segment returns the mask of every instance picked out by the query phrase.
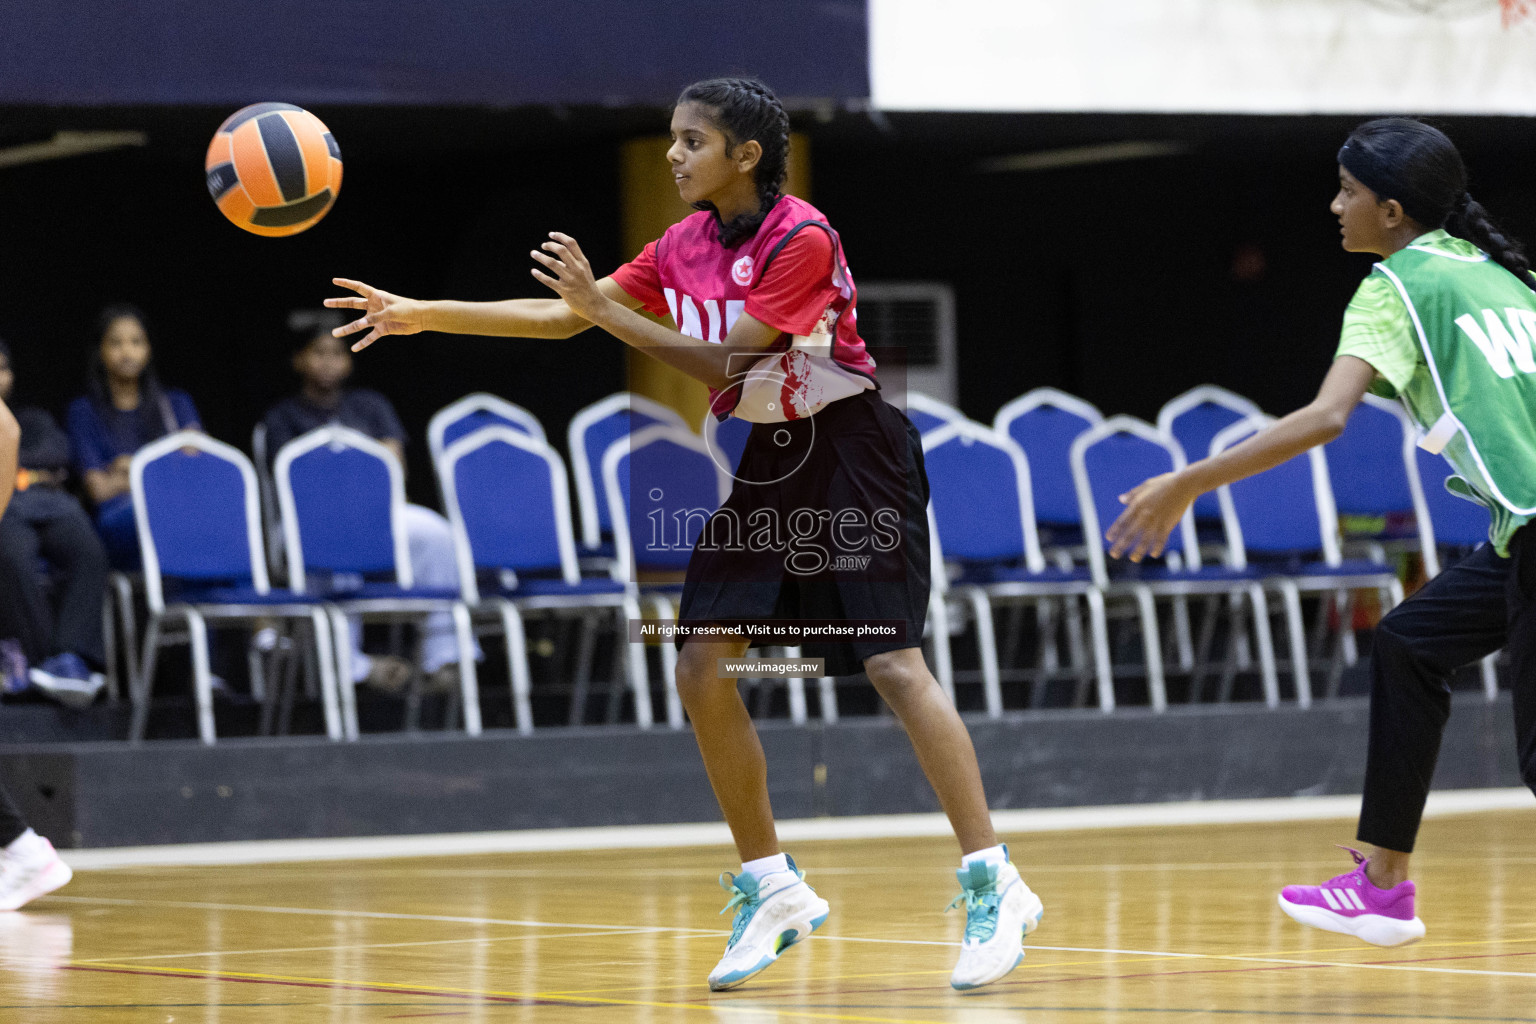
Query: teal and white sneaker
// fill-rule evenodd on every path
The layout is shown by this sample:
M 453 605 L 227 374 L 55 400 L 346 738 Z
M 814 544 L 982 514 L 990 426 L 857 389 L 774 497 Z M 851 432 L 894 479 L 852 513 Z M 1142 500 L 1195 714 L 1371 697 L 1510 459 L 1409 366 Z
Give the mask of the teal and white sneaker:
M 708 978 L 710 990 L 720 991 L 740 985 L 773 963 L 783 951 L 807 937 L 825 922 L 830 906 L 803 881 L 804 875 L 789 858 L 789 870 L 771 873 L 760 878 L 749 874 L 722 873 L 719 884 L 733 896 L 720 913 L 735 909 L 733 928 L 725 953 Z
M 969 990 L 993 983 L 1011 972 L 1024 958 L 1023 937 L 1038 928 L 1043 915 L 1043 902 L 1023 881 L 1011 861 L 1001 864 L 975 863 L 957 869 L 957 875 L 963 891 L 950 905 L 950 910 L 963 904 L 968 915 L 959 959 L 951 978 L 951 986 L 958 990 Z

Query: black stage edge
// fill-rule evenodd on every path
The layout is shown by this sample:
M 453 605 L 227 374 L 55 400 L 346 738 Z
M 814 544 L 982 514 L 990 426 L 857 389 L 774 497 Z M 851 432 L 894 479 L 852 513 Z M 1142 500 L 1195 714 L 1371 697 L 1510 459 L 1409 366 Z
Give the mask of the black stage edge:
M 691 733 L 610 728 L 546 729 L 531 738 L 496 732 L 477 739 L 434 733 L 371 735 L 354 744 L 334 744 L 318 738 L 240 739 L 205 748 L 188 741 L 84 743 L 14 747 L 0 755 L 0 775 L 36 828 L 62 846 L 78 847 L 710 821 L 719 818 Z M 1178 707 L 1158 716 L 1144 710 L 1018 713 L 1000 720 L 968 719 L 993 808 L 1029 808 L 1352 793 L 1362 786 L 1367 710 L 1363 699 L 1345 699 L 1304 711 L 1290 707 L 1271 712 L 1251 705 Z M 865 718 L 802 729 L 772 721 L 761 725 L 775 812 L 780 818 L 938 811 L 901 728 L 891 718 Z M 1509 694 L 1492 703 L 1470 694 L 1456 697 L 1434 784 L 1441 789 L 1519 786 Z

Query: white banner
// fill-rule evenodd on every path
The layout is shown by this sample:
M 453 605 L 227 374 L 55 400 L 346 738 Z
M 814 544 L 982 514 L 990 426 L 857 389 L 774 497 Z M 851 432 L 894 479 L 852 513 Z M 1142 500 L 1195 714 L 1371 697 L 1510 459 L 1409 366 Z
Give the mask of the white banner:
M 1511 17 L 1496 0 L 870 0 L 871 94 L 875 108 L 907 111 L 1315 113 L 1536 114 L 1536 17 Z

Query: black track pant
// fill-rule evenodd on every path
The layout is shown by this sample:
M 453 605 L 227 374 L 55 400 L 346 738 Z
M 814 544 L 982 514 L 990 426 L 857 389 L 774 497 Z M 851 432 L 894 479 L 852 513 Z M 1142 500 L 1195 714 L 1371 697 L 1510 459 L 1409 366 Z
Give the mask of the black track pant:
M 26 831 L 29 826 L 4 789 L 0 786 L 0 847 L 7 846 Z
M 102 601 L 108 570 L 106 553 L 86 513 L 72 496 L 54 489 L 36 488 L 16 494 L 0 522 L 0 636 L 17 636 L 29 661 L 34 667 L 56 653 L 72 652 L 97 668 L 104 662 Z M 61 576 L 57 615 L 42 589 L 38 571 L 41 558 L 45 558 Z
M 1371 671 L 1372 680 L 1368 758 L 1358 839 L 1400 853 L 1413 850 L 1450 708 L 1450 674 L 1501 648 L 1507 648 L 1511 664 L 1518 761 L 1523 781 L 1536 791 L 1536 529 L 1527 526 L 1512 537 L 1509 559 L 1500 557 L 1487 544 L 1443 572 L 1384 618 L 1375 634 Z

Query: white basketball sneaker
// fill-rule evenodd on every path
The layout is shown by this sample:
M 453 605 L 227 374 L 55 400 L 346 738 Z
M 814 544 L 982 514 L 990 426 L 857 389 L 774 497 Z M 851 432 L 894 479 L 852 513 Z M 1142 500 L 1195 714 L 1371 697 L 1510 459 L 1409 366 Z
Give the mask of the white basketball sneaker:
M 708 978 L 710 990 L 719 991 L 740 985 L 770 965 L 789 947 L 806 938 L 825 922 L 830 906 L 803 881 L 804 875 L 788 857 L 789 870 L 770 873 L 759 878 L 750 874 L 733 875 L 727 871 L 720 876 L 720 885 L 733 895 L 721 912 L 736 909 L 732 932 L 725 953 Z
M 950 910 L 963 904 L 968 915 L 959 958 L 951 978 L 951 986 L 958 990 L 968 990 L 991 984 L 1011 972 L 1024 958 L 1022 938 L 1039 927 L 1043 914 L 1043 902 L 1023 882 L 1015 866 L 1007 861 L 1000 865 L 978 862 L 957 869 L 957 875 L 963 891 L 950 905 Z
M 26 833 L 0 852 L 0 910 L 16 910 L 28 903 L 67 884 L 72 879 L 72 870 L 59 856 L 50 842 L 29 829 Z

